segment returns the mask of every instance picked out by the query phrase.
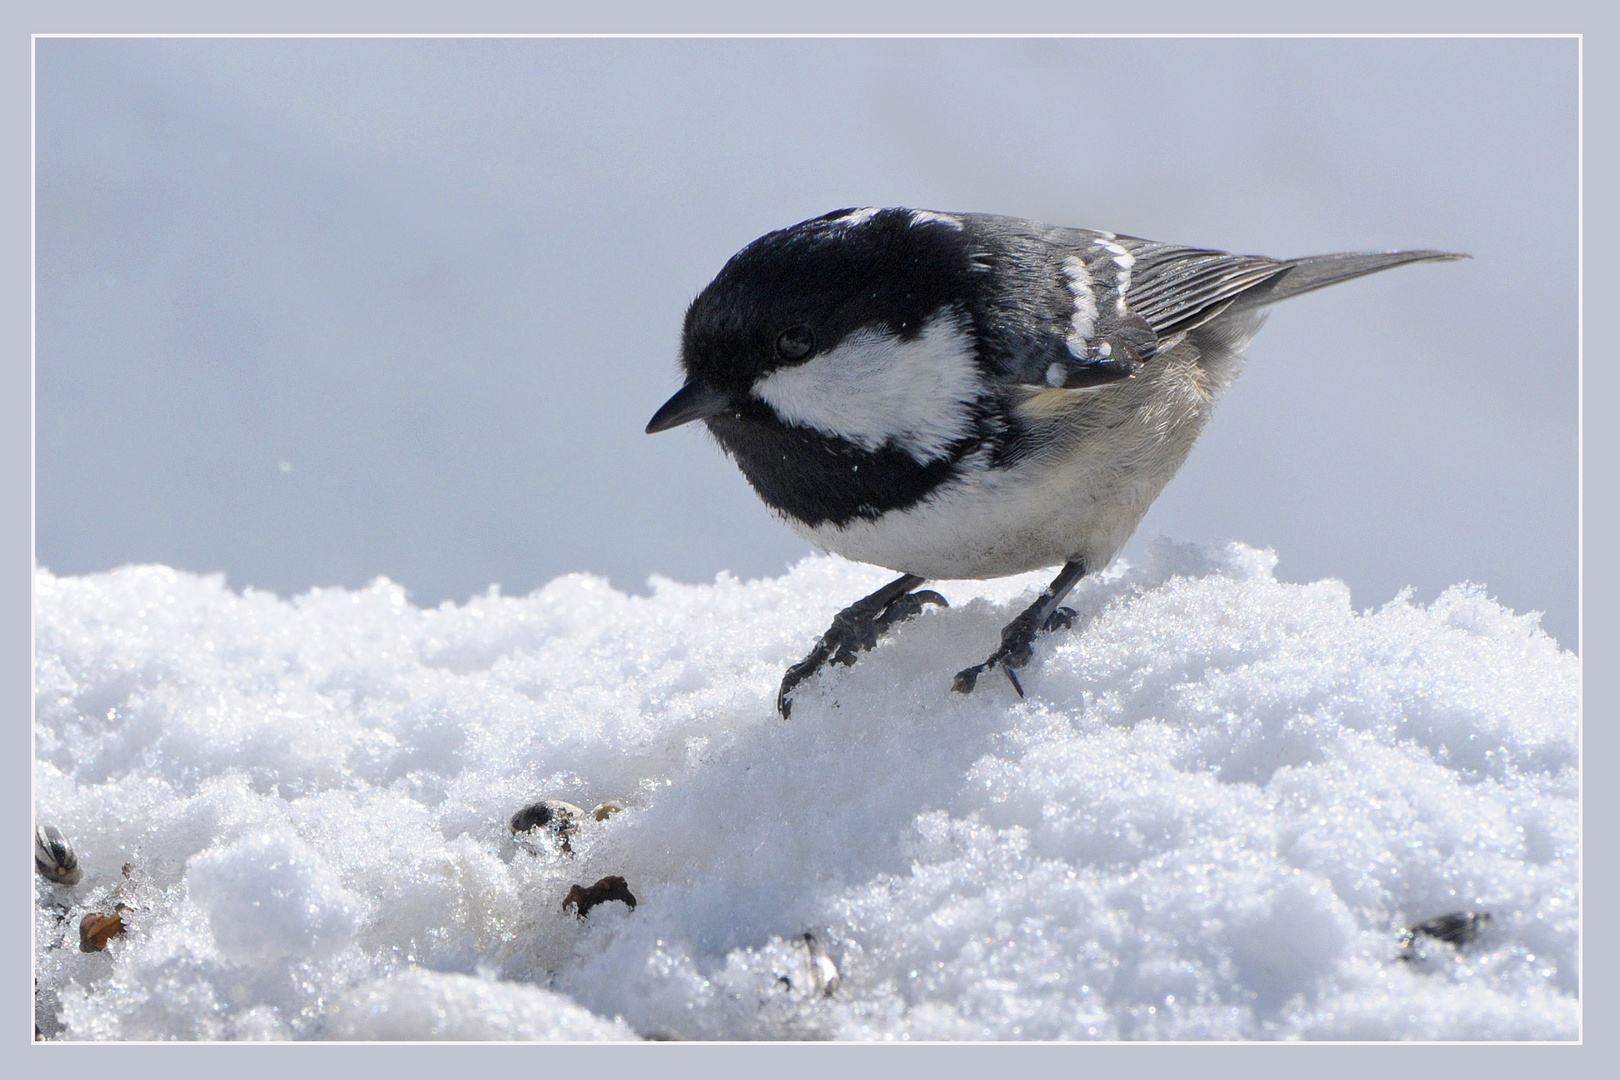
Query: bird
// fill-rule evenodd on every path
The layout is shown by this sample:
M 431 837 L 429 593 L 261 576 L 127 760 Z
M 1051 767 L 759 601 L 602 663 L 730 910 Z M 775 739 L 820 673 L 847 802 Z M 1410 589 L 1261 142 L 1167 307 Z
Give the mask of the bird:
M 897 572 L 902 576 L 840 611 L 803 661 L 786 669 L 776 707 L 788 719 L 795 689 L 829 663 L 850 665 L 893 627 L 947 600 L 921 585 L 930 580 L 991 578 L 1060 566 L 1038 599 L 1006 626 L 986 661 L 956 673 L 951 689 L 971 694 L 983 672 L 999 668 L 1022 698 L 1019 676 L 1042 632 L 1072 627 L 1075 615 L 1061 603 L 1080 579 L 1107 566 L 1185 460 L 1273 303 L 1399 265 L 1468 257 L 1438 250 L 1341 253 L 1289 259 L 1244 255 L 991 214 L 868 207 L 840 209 L 760 236 L 728 261 L 685 311 L 678 359 L 686 380 L 645 425 L 650 435 L 700 420 L 774 515 L 816 548 Z

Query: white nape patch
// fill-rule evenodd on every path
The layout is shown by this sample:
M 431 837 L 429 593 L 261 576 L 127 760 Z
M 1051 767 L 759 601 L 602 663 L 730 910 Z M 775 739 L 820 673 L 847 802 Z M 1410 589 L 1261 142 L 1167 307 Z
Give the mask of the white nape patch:
M 970 334 L 960 313 L 943 307 L 925 323 L 919 336 L 909 341 L 876 329 L 862 329 L 847 336 L 837 347 L 801 365 L 777 370 L 754 383 L 753 394 L 771 406 L 783 420 L 845 439 L 870 451 L 892 442 L 923 464 L 940 458 L 973 428 L 969 406 L 979 396 L 981 379 Z
M 910 215 L 910 227 L 931 223 L 944 225 L 957 231 L 962 231 L 963 225 L 960 219 L 950 215 L 924 210 L 913 210 Z
M 1098 312 L 1090 275 L 1083 261 L 1078 256 L 1068 256 L 1064 262 L 1064 273 L 1068 283 L 1068 288 L 1074 300 L 1075 310 L 1071 317 L 1071 333 L 1065 337 L 1065 343 L 1070 353 L 1077 358 L 1084 358 L 1087 352 L 1090 339 L 1094 332 Z
M 1061 387 L 1065 379 L 1065 371 L 1062 363 L 1052 362 L 1045 373 L 1045 380 L 1048 386 L 1055 388 Z
M 881 208 L 875 207 L 867 207 L 854 210 L 834 220 L 834 223 L 850 227 L 858 226 L 868 221 L 880 212 Z

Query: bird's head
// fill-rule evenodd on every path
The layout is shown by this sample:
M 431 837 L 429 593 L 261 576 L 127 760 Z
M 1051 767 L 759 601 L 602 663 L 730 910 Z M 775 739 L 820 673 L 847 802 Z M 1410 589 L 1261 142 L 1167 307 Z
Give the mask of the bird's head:
M 683 328 L 681 362 L 688 381 L 647 424 L 649 434 L 704 419 L 724 444 L 726 428 L 739 423 L 808 428 L 871 450 L 890 443 L 921 461 L 939 456 L 970 429 L 967 405 L 975 399 L 979 382 L 967 277 L 981 271 L 962 221 L 950 215 L 904 209 L 844 209 L 765 235 L 735 255 L 689 307 Z

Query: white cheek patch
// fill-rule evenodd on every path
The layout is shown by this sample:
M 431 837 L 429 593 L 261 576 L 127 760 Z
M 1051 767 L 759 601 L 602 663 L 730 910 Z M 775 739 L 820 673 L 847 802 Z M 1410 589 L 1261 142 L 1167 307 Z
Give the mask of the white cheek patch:
M 925 323 L 919 336 L 909 341 L 877 330 L 863 329 L 848 336 L 837 347 L 798 366 L 778 370 L 756 382 L 752 393 L 771 406 L 783 420 L 842 438 L 872 452 L 891 442 L 922 464 L 945 457 L 950 446 L 972 432 L 971 404 L 977 398 L 981 382 L 970 337 L 959 314 L 943 309 Z

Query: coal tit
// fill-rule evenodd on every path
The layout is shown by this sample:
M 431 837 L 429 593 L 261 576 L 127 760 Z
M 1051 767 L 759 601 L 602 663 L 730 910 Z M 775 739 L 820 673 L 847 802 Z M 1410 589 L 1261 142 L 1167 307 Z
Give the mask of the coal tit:
M 957 674 L 953 689 L 970 693 L 982 671 L 1000 667 L 1022 696 L 1016 672 L 1029 661 L 1036 634 L 1073 620 L 1061 602 L 1079 578 L 1108 564 L 1187 456 L 1219 393 L 1232 383 L 1269 304 L 1400 264 L 1464 257 L 1439 251 L 1338 254 L 1282 260 L 1207 250 L 993 215 L 869 208 L 841 210 L 765 235 L 737 253 L 688 307 L 680 351 L 687 383 L 648 422 L 649 434 L 701 419 L 771 510 L 796 533 L 825 551 L 899 571 L 903 576 L 841 612 L 806 659 L 785 673 L 777 708 L 788 717 L 793 688 L 828 662 L 850 664 L 890 626 L 945 598 L 917 587 L 928 579 L 990 578 L 1062 564 L 1050 587 L 1003 631 L 1001 643 L 984 662 Z

